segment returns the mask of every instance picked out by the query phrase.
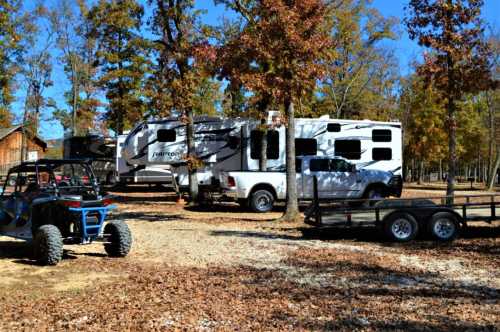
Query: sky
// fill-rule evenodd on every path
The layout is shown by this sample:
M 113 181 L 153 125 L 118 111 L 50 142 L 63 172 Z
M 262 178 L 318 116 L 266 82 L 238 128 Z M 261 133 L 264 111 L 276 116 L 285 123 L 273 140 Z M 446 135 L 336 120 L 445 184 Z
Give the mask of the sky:
M 418 58 L 421 52 L 417 44 L 409 39 L 404 28 L 401 23 L 398 29 L 398 33 L 399 39 L 394 41 L 386 41 L 384 44 L 393 49 L 399 61 L 400 72 L 404 75 L 410 73 L 411 69 L 409 65 L 412 61 Z M 65 105 L 62 96 L 68 90 L 69 86 L 64 73 L 60 64 L 55 61 L 52 76 L 54 85 L 47 90 L 46 96 L 54 98 L 58 103 L 60 107 Z M 215 25 L 219 23 L 222 17 L 229 17 L 235 14 L 226 11 L 224 6 L 219 5 L 215 6 L 212 0 L 196 0 L 196 8 L 205 10 L 206 12 L 203 16 L 203 21 L 208 24 Z M 405 15 L 405 10 L 408 0 L 373 0 L 372 6 L 380 11 L 382 15 L 396 17 L 401 21 Z M 50 111 L 46 111 L 42 118 L 40 132 L 40 136 L 45 139 L 54 139 L 63 137 L 63 127 L 55 121 L 50 119 L 51 117 Z M 487 24 L 496 28 L 500 28 L 500 0 L 485 0 L 482 15 L 484 20 Z M 23 100 L 25 92 L 21 87 L 17 94 L 17 102 L 12 106 L 17 119 L 22 112 Z M 58 0 L 49 0 L 48 3 L 53 3 Z M 28 1 L 28 7 L 31 2 L 35 1 Z

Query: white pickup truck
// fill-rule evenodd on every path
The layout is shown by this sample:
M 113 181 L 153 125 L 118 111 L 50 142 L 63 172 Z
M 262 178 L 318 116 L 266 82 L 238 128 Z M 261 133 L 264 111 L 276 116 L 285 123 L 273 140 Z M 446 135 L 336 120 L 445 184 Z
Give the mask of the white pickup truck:
M 402 179 L 400 175 L 396 175 L 389 171 L 356 169 L 355 165 L 340 157 L 322 157 L 313 156 L 297 159 L 297 190 L 299 200 L 309 200 L 313 198 L 313 179 L 315 175 L 318 180 L 318 196 L 322 199 L 357 199 L 362 198 L 373 199 L 391 196 L 400 196 L 402 189 Z M 275 201 L 286 200 L 286 172 L 282 171 L 228 171 L 220 173 L 220 181 L 224 196 L 236 199 L 241 205 L 248 206 L 255 212 L 267 212 L 272 210 Z

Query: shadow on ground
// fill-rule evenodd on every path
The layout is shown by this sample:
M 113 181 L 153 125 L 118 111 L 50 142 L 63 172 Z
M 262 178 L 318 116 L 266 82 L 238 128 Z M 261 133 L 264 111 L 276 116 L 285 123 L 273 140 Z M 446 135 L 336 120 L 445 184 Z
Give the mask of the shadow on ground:
M 0 241 L 0 259 L 4 259 L 11 260 L 15 263 L 27 265 L 39 265 L 33 258 L 33 248 L 31 242 L 11 241 Z M 73 252 L 72 250 L 64 249 L 63 254 L 63 260 L 67 260 L 76 259 L 78 255 L 86 255 L 91 256 L 94 254 L 90 253 L 81 254 Z
M 178 214 L 164 213 L 158 214 L 160 213 L 155 213 L 151 214 L 142 212 L 118 212 L 111 215 L 111 219 L 137 220 L 141 221 L 156 222 L 165 222 L 177 220 L 181 220 L 186 219 L 184 215 Z

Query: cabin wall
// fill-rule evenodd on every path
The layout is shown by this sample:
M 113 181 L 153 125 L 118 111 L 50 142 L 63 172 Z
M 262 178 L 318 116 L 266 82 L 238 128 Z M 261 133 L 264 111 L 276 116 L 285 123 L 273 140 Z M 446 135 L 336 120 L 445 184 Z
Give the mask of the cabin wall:
M 6 175 L 9 168 L 21 162 L 22 131 L 17 131 L 10 134 L 1 140 L 0 141 L 0 175 Z M 30 157 L 38 159 L 43 158 L 45 153 L 44 149 L 33 140 L 29 139 L 27 143 L 28 158 Z

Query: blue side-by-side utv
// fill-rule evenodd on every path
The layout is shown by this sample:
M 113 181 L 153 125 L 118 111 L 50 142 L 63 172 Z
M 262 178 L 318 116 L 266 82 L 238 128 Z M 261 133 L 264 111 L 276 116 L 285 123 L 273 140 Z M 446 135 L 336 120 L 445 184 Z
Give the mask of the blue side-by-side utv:
M 0 195 L 0 235 L 31 241 L 33 245 L 34 260 L 43 265 L 55 265 L 63 258 L 63 244 L 88 244 L 98 240 L 104 242 L 104 247 L 109 256 L 116 257 L 124 257 L 129 253 L 132 241 L 130 230 L 125 222 L 105 220 L 109 211 L 115 207 L 111 204 L 113 198 L 102 193 L 98 182 L 94 175 L 90 162 L 83 160 L 70 160 L 43 159 L 36 161 L 23 163 L 10 169 Z

